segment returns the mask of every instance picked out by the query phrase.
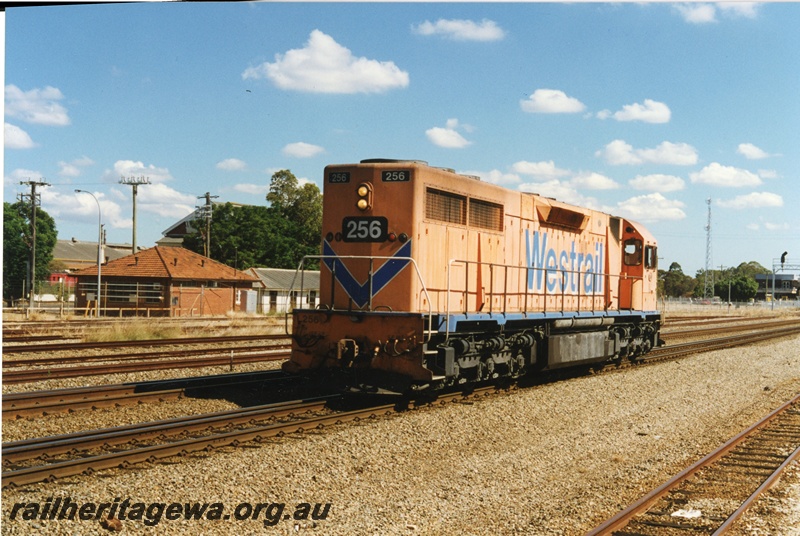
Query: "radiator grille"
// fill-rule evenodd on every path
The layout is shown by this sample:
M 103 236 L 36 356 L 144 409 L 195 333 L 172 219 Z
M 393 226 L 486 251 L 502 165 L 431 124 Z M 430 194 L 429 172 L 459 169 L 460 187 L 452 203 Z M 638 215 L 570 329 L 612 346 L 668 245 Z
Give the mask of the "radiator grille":
M 426 191 L 426 202 L 425 206 L 426 214 L 426 218 L 433 220 L 462 225 L 466 225 L 466 197 L 428 188 Z
M 469 199 L 469 225 L 473 227 L 478 227 L 490 230 L 503 231 L 503 206 L 496 204 L 474 199 Z

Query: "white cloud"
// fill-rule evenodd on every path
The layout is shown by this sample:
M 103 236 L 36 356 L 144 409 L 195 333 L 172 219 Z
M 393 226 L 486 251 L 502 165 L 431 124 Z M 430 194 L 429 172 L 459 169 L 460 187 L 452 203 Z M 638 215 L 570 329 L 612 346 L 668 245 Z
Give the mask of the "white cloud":
M 440 19 L 435 22 L 426 21 L 418 25 L 412 27 L 412 31 L 421 35 L 438 35 L 450 39 L 460 41 L 494 41 L 503 39 L 506 36 L 504 30 L 498 26 L 496 22 L 485 19 L 479 23 L 469 20 L 450 19 L 452 20 Z
M 680 201 L 667 199 L 659 192 L 630 198 L 619 203 L 616 208 L 616 212 L 621 215 L 643 223 L 661 221 L 674 221 L 683 219 L 687 216 L 682 209 L 685 205 Z
M 770 179 L 776 179 L 780 177 L 776 170 L 770 170 L 762 169 L 757 171 L 760 178 L 769 180 Z
M 629 181 L 629 185 L 635 189 L 640 190 L 644 190 L 658 192 L 669 192 L 682 190 L 685 186 L 685 181 L 681 178 L 676 176 L 663 174 L 652 174 L 650 175 L 640 175 Z
M 698 156 L 694 147 L 685 143 L 673 143 L 666 141 L 659 144 L 656 148 L 648 149 L 642 149 L 637 151 L 639 155 L 645 162 L 659 164 L 682 165 L 692 165 L 696 164 L 698 160 Z
M 679 4 L 675 5 L 675 9 L 679 12 L 686 22 L 694 24 L 701 24 L 717 22 L 716 17 L 716 10 L 713 4 L 697 3 L 693 3 L 691 4 Z
M 787 223 L 783 223 L 777 224 L 768 222 L 764 222 L 764 226 L 767 231 L 789 231 L 792 227 Z
M 754 192 L 749 194 L 741 195 L 729 200 L 719 200 L 718 205 L 725 208 L 740 209 L 764 208 L 773 207 L 779 207 L 783 206 L 783 199 L 780 195 L 768 192 Z
M 584 196 L 568 183 L 557 180 L 549 180 L 549 181 L 537 183 L 527 183 L 519 186 L 519 190 L 538 194 L 545 197 L 551 197 L 560 201 L 597 210 L 602 210 L 595 198 Z
M 319 146 L 303 142 L 296 142 L 294 143 L 290 143 L 283 147 L 282 152 L 284 155 L 298 158 L 309 158 L 324 152 L 324 148 Z
M 69 177 L 77 177 L 81 175 L 81 168 L 93 165 L 95 162 L 86 156 L 76 159 L 71 162 L 59 161 L 58 164 L 60 169 L 58 173 L 60 176 Z
M 151 164 L 146 166 L 142 161 L 124 160 L 118 160 L 114 165 L 113 170 L 105 170 L 102 179 L 106 182 L 118 183 L 119 179 L 128 177 L 147 178 L 151 183 L 137 188 L 137 209 L 149 213 L 156 214 L 162 217 L 180 219 L 194 210 L 198 200 L 196 195 L 182 193 L 166 184 L 174 179 L 168 169 L 155 166 Z M 130 228 L 132 224 L 130 219 L 119 219 L 111 222 L 112 226 L 122 228 Z M 128 187 L 120 190 L 124 199 L 130 199 L 131 191 Z M 105 209 L 102 216 L 106 220 Z
M 5 90 L 5 112 L 7 117 L 14 117 L 29 123 L 51 126 L 65 126 L 71 124 L 67 111 L 58 101 L 63 100 L 65 96 L 56 88 L 48 86 L 43 89 L 33 89 L 26 92 L 14 85 L 6 85 Z
M 156 214 L 163 217 L 176 218 L 182 218 L 195 210 L 198 200 L 197 196 L 185 194 L 174 189 L 163 183 L 156 183 L 138 188 L 137 206 L 144 211 Z
M 623 106 L 622 110 L 612 113 L 606 110 L 598 113 L 597 116 L 602 119 L 612 117 L 618 121 L 640 121 L 650 123 L 666 123 L 670 121 L 671 115 L 671 111 L 666 104 L 649 99 L 645 99 L 644 104 L 635 103 Z
M 715 5 L 724 13 L 733 16 L 753 19 L 757 17 L 761 2 L 753 2 L 743 1 L 741 2 L 720 2 Z
M 718 163 L 713 162 L 698 172 L 694 172 L 689 175 L 692 183 L 709 184 L 707 185 L 726 187 L 747 187 L 760 185 L 762 182 L 758 175 L 746 170 L 729 166 L 724 166 Z
M 765 151 L 751 143 L 743 143 L 738 145 L 737 150 L 738 153 L 744 156 L 748 159 L 763 159 L 768 158 L 773 155 L 771 155 Z
M 439 147 L 448 148 L 462 148 L 467 146 L 471 143 L 460 134 L 454 130 L 438 127 L 433 127 L 433 128 L 426 130 L 426 135 L 431 142 Z
M 472 144 L 456 130 L 460 128 L 468 131 L 473 130 L 468 126 L 460 126 L 458 119 L 448 119 L 444 128 L 440 127 L 434 127 L 426 130 L 426 136 L 432 143 L 440 147 L 447 148 L 462 148 Z
M 585 172 L 577 175 L 569 181 L 571 185 L 577 188 L 582 188 L 596 190 L 607 190 L 619 188 L 619 184 L 605 175 L 593 172 Z
M 758 16 L 759 2 L 750 2 L 744 1 L 742 2 L 695 3 L 688 3 L 676 4 L 675 8 L 684 19 L 687 22 L 694 24 L 716 23 L 718 12 L 726 16 L 736 18 L 748 18 L 753 19 Z
M 521 179 L 518 175 L 510 173 L 505 173 L 499 170 L 495 169 L 487 172 L 467 170 L 468 171 L 458 171 L 459 174 L 478 177 L 483 181 L 493 184 L 504 185 L 512 185 L 520 183 Z
M 228 158 L 217 163 L 215 167 L 218 169 L 228 171 L 242 171 L 247 169 L 247 166 L 245 162 L 239 159 L 235 158 Z
M 55 218 L 71 221 L 93 224 L 96 229 L 98 214 L 98 203 L 99 203 L 102 216 L 102 222 L 105 226 L 113 228 L 132 228 L 132 220 L 122 216 L 122 207 L 116 202 L 107 198 L 103 192 L 87 190 L 95 196 L 97 202 L 91 196 L 84 193 L 62 193 L 55 189 L 47 188 L 42 193 L 42 205 L 49 214 Z M 96 231 L 93 237 L 96 241 Z
M 663 142 L 654 148 L 640 149 L 635 149 L 623 140 L 613 140 L 603 149 L 596 152 L 595 156 L 604 158 L 611 165 L 633 165 L 647 163 L 675 165 L 693 165 L 697 163 L 698 156 L 695 148 L 685 143 Z
M 17 187 L 21 181 L 37 180 L 44 177 L 40 171 L 34 170 L 30 170 L 22 168 L 18 168 L 6 175 L 4 175 L 4 185 Z
M 233 186 L 233 191 L 244 193 L 250 195 L 255 195 L 259 196 L 264 197 L 269 190 L 269 185 L 265 184 L 241 183 Z
M 584 111 L 585 105 L 575 98 L 567 96 L 563 91 L 550 89 L 538 89 L 527 99 L 520 101 L 520 105 L 523 111 L 531 113 L 576 113 Z
M 29 134 L 15 125 L 4 123 L 4 147 L 8 149 L 28 149 L 36 146 Z
M 530 175 L 538 179 L 555 179 L 566 176 L 570 174 L 569 170 L 557 168 L 553 160 L 547 161 L 534 162 L 522 161 L 517 162 L 512 165 L 512 170 L 517 173 L 526 175 Z
M 304 48 L 290 50 L 283 54 L 276 54 L 274 63 L 266 63 L 246 69 L 242 75 L 243 79 L 269 79 L 277 88 L 317 93 L 338 93 L 342 94 L 363 93 L 378 93 L 397 88 L 403 88 L 409 86 L 409 74 L 400 69 L 392 62 L 382 62 L 354 56 L 350 50 L 337 43 L 333 38 L 318 30 L 313 30 Z
M 150 180 L 151 183 L 160 183 L 174 180 L 168 169 L 144 164 L 140 161 L 124 160 L 120 160 L 114 163 L 114 170 L 106 170 L 103 176 L 103 180 L 107 182 L 118 182 L 120 178 L 137 177 L 144 177 Z M 144 189 L 139 189 L 140 192 Z

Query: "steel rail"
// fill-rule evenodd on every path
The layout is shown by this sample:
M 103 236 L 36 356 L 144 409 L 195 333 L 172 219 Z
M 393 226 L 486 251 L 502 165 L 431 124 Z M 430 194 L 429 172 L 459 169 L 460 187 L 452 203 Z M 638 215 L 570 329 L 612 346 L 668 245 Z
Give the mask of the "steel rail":
M 291 422 L 260 426 L 151 446 L 120 452 L 107 453 L 89 458 L 75 459 L 42 466 L 7 471 L 2 474 L 2 487 L 22 485 L 45 481 L 53 481 L 59 478 L 81 474 L 90 474 L 103 469 L 128 467 L 132 464 L 148 461 L 153 462 L 159 459 L 175 456 L 185 456 L 193 452 L 208 451 L 227 446 L 237 446 L 242 443 L 253 441 L 262 442 L 268 439 L 342 423 L 377 417 L 382 413 L 389 413 L 393 411 L 393 405 L 386 405 L 363 410 L 359 410 L 316 417 Z
M 123 468 L 138 463 L 176 456 L 185 456 L 193 452 L 209 451 L 226 446 L 237 446 L 242 443 L 254 441 L 259 442 L 289 434 L 324 428 L 330 425 L 363 420 L 394 413 L 403 410 L 394 404 L 389 404 L 323 416 L 312 417 L 296 421 L 260 426 L 194 438 L 118 452 L 107 453 L 89 457 L 58 462 L 43 466 L 16 469 L 4 472 L 2 476 L 2 487 L 23 485 L 45 481 L 51 482 L 59 478 L 81 474 L 91 474 L 102 469 Z M 470 394 L 456 393 L 445 394 L 436 401 L 440 404 L 484 396 L 499 390 L 495 387 L 484 387 L 476 390 Z M 254 408 L 241 410 L 241 420 L 247 422 L 255 419 L 245 413 Z M 60 447 L 63 452 L 70 452 L 75 449 L 69 449 L 65 444 Z M 12 455 L 11 451 L 6 452 L 4 445 L 3 458 Z M 158 434 L 156 430 L 148 430 L 148 434 Z M 203 424 L 198 421 L 197 426 L 202 429 Z M 206 416 L 197 416 L 201 419 Z
M 205 358 L 141 361 L 133 363 L 129 363 L 83 366 L 85 367 L 67 367 L 17 370 L 3 371 L 3 382 L 7 384 L 27 383 L 46 380 L 110 374 L 160 370 L 191 368 L 200 368 L 212 366 L 223 366 L 285 359 L 290 355 L 286 351 L 277 353 L 264 353 L 224 356 L 214 356 Z
M 796 325 L 800 324 L 800 319 L 795 319 L 791 320 L 785 320 L 761 322 L 751 322 L 734 325 L 730 325 L 711 327 L 700 327 L 685 329 L 662 329 L 661 334 L 663 338 L 680 337 L 685 337 L 697 335 L 704 335 L 718 333 L 733 332 L 776 327 Z
M 294 377 L 281 371 L 263 371 L 205 376 L 120 384 L 7 393 L 2 396 L 2 412 L 4 420 L 84 409 L 91 409 L 132 404 L 153 400 L 158 401 L 186 396 L 186 391 L 196 389 L 212 389 L 233 385 L 240 386 L 245 384 L 272 381 L 286 381 Z
M 3 346 L 2 354 L 62 351 L 69 351 L 89 349 L 118 348 L 144 346 L 191 345 L 200 344 L 209 345 L 223 343 L 262 340 L 284 340 L 288 337 L 284 334 L 272 334 L 268 335 L 211 336 L 207 337 L 186 337 L 180 338 L 114 341 L 81 342 L 57 344 L 19 345 Z
M 47 458 L 66 453 L 77 454 L 99 447 L 110 447 L 157 438 L 161 439 L 186 433 L 211 430 L 225 426 L 232 426 L 322 410 L 330 400 L 338 397 L 327 396 L 308 401 L 291 401 L 210 413 L 194 416 L 187 416 L 110 428 L 10 442 L 2 445 L 3 466 L 8 466 L 19 462 L 36 458 Z
M 657 501 L 665 496 L 668 492 L 694 475 L 700 470 L 709 466 L 722 458 L 758 431 L 762 429 L 793 406 L 800 403 L 800 395 L 798 395 L 709 454 L 676 475 L 632 504 L 586 534 L 586 536 L 601 536 L 610 535 L 626 526 L 637 516 L 645 512 Z M 765 480 L 734 513 L 738 517 L 755 498 L 769 487 L 768 481 L 773 484 L 782 472 L 797 456 L 800 451 L 799 447 Z M 724 527 L 720 526 L 713 534 L 721 534 L 733 521 L 733 520 Z
M 225 354 L 229 355 L 231 351 L 242 352 L 251 352 L 273 350 L 285 350 L 291 347 L 287 340 L 287 344 L 277 344 L 250 346 L 232 346 L 217 348 L 207 348 L 171 350 L 118 354 L 88 355 L 79 355 L 25 359 L 11 359 L 3 361 L 3 368 L 9 368 L 25 366 L 50 365 L 68 364 L 72 362 L 78 362 L 85 363 L 89 361 L 126 361 L 163 358 L 168 358 L 176 356 L 185 357 L 196 355 Z

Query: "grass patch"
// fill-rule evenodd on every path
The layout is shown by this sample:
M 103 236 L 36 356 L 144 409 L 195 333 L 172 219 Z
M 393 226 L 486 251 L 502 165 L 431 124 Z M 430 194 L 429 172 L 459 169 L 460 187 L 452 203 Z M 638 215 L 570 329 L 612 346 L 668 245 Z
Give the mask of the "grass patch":
M 165 325 L 153 320 L 133 320 L 129 322 L 117 323 L 88 332 L 84 338 L 85 342 L 105 342 L 139 340 L 168 339 L 185 336 L 181 327 L 176 325 Z

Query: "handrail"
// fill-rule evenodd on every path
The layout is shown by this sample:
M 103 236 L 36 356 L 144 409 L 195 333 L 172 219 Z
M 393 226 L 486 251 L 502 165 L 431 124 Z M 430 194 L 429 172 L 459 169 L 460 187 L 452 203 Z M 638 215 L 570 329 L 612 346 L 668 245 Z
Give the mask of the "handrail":
M 489 266 L 489 314 L 493 314 L 494 282 L 494 268 L 503 268 L 503 291 L 496 294 L 503 297 L 502 315 L 506 314 L 506 297 L 508 293 L 508 269 L 524 270 L 525 284 L 516 294 L 524 294 L 524 301 L 521 313 L 526 314 L 533 311 L 529 311 L 528 296 L 540 296 L 544 301 L 542 309 L 534 312 L 547 312 L 547 300 L 549 296 L 560 297 L 560 313 L 565 313 L 566 297 L 575 298 L 578 312 L 582 311 L 581 304 L 581 298 L 590 298 L 591 311 L 596 313 L 595 302 L 597 297 L 604 298 L 603 310 L 608 311 L 608 301 L 604 299 L 611 286 L 611 279 L 616 278 L 619 284 L 624 280 L 634 281 L 638 280 L 643 281 L 644 277 L 621 274 L 611 274 L 596 272 L 591 273 L 592 281 L 592 293 L 581 294 L 581 289 L 586 287 L 582 283 L 582 278 L 588 276 L 589 272 L 574 270 L 553 269 L 454 259 L 449 259 L 447 266 L 446 310 L 445 314 L 448 320 L 452 312 L 450 299 L 453 292 L 464 293 L 464 314 L 468 313 L 468 301 L 470 293 L 470 265 Z M 452 268 L 457 264 L 465 265 L 464 289 L 453 289 L 451 283 Z M 531 277 L 531 269 L 535 278 L 537 271 L 542 273 L 544 283 L 541 291 L 528 292 L 527 282 Z M 548 281 L 551 277 L 555 279 L 560 287 L 560 292 L 548 294 Z M 568 281 L 570 276 L 577 277 L 576 291 L 567 293 Z M 602 278 L 604 289 L 601 294 L 597 292 L 598 278 Z M 447 320 L 445 334 L 445 343 L 449 340 L 450 330 L 450 324 Z M 640 289 L 641 299 L 644 300 L 644 286 Z M 476 287 L 475 294 L 480 291 Z
M 307 255 L 302 258 L 294 275 L 289 289 L 290 297 L 293 290 L 299 272 L 301 275 L 301 286 L 299 291 L 302 296 L 303 290 L 304 265 L 306 260 L 317 259 L 321 260 L 330 259 L 334 260 L 351 259 L 370 260 L 370 266 L 368 275 L 369 285 L 369 294 L 368 311 L 373 311 L 372 294 L 373 288 L 374 260 L 384 260 L 405 261 L 410 262 L 413 266 L 428 304 L 428 310 L 427 314 L 428 320 L 428 331 L 425 342 L 429 342 L 431 338 L 432 312 L 432 303 L 425 282 L 418 265 L 413 257 L 381 256 L 326 255 Z M 334 311 L 334 292 L 336 280 L 335 275 L 336 264 L 334 263 L 332 268 L 330 269 L 332 278 L 330 310 Z M 288 324 L 289 315 L 291 311 L 287 308 L 285 315 L 285 333 L 290 336 Z

